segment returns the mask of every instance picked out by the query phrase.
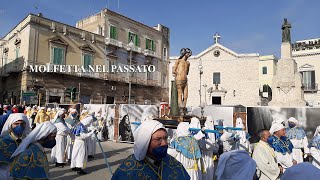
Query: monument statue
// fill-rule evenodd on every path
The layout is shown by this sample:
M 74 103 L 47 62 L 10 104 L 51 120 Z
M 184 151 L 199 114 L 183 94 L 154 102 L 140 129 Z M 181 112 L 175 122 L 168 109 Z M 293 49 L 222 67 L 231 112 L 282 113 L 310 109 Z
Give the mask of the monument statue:
M 290 31 L 291 26 L 285 18 L 282 27 L 281 58 L 277 63 L 276 73 L 273 78 L 272 87 L 272 100 L 267 104 L 270 106 L 293 107 L 302 107 L 307 105 L 304 98 L 304 92 L 302 86 L 302 75 L 298 72 L 297 65 L 296 61 L 292 57 L 292 50 L 290 40 L 291 42 Z
M 288 22 L 286 17 L 284 20 L 284 22 L 281 28 L 282 30 L 282 42 L 287 42 L 291 43 L 291 37 L 290 32 L 291 24 L 289 23 Z
M 180 52 L 180 57 L 176 61 L 172 71 L 175 78 L 175 81 L 178 93 L 178 105 L 181 107 L 186 107 L 187 100 L 188 96 L 188 91 L 187 76 L 189 72 L 189 68 L 190 64 L 187 60 L 192 54 L 192 51 L 188 48 L 182 48 Z

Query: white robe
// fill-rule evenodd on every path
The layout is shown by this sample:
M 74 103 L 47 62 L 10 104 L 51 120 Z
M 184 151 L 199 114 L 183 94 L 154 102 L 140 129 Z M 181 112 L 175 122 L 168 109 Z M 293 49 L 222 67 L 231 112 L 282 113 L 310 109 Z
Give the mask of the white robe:
M 58 123 L 55 124 L 55 125 L 57 128 L 56 142 L 56 146 L 52 149 L 51 157 L 53 161 L 54 162 L 61 163 L 65 163 L 66 157 L 67 136 L 69 133 L 70 135 L 70 130 L 66 125 L 61 122 Z
M 293 159 L 297 161 L 297 163 L 299 163 L 303 162 L 303 153 L 301 149 L 304 149 L 304 153 L 309 153 L 310 151 L 308 147 L 308 142 L 307 137 L 304 137 L 304 138 L 300 140 L 296 139 L 290 139 L 290 140 L 292 143 L 294 147 L 292 154 L 291 154 Z
M 75 139 L 75 135 L 71 133 L 67 135 L 67 143 L 66 147 L 67 155 L 68 160 L 71 159 L 72 155 L 72 152 Z M 69 129 L 72 129 L 73 128 L 70 124 L 66 123 Z
M 256 161 L 257 167 L 257 176 L 258 176 L 260 180 L 275 180 L 278 178 L 280 171 L 280 170 L 276 161 L 275 157 L 275 153 L 274 151 L 266 142 L 260 141 L 255 147 L 252 158 Z
M 88 155 L 92 155 L 96 154 L 96 139 L 95 134 L 92 134 L 90 138 L 87 139 L 88 153 Z M 90 131 L 92 131 L 97 127 L 92 123 L 90 127 L 87 129 Z
M 183 165 L 189 175 L 191 180 L 202 180 L 202 175 L 200 159 L 196 160 L 194 159 L 190 159 L 186 157 L 181 153 L 177 151 L 175 150 L 177 149 L 168 148 L 168 154 L 174 157 Z M 195 164 L 197 164 L 198 169 L 195 169 Z
M 235 147 L 231 150 L 244 150 L 248 152 L 249 153 L 253 152 L 251 150 L 251 149 L 249 140 L 246 137 L 246 132 L 244 131 L 239 130 L 237 131 L 236 132 L 236 137 L 237 135 L 240 139 L 239 141 L 235 143 Z
M 200 141 L 200 145 L 202 157 L 203 162 L 202 175 L 202 179 L 205 180 L 212 180 L 214 176 L 214 166 L 213 153 L 214 151 L 218 151 L 216 144 L 209 139 L 204 139 Z
M 310 152 L 313 158 L 312 164 L 319 169 L 320 169 L 320 150 L 316 149 L 315 147 L 311 147 L 310 150 Z
M 71 168 L 77 167 L 78 168 L 85 168 L 86 166 L 88 153 L 87 144 L 86 140 L 90 138 L 94 132 L 89 132 L 91 133 L 81 133 L 80 136 L 76 136 L 75 139 L 72 152 L 71 164 Z
M 292 166 L 293 166 L 293 162 L 292 155 L 287 152 L 286 153 L 284 156 L 282 153 L 278 152 L 275 151 L 276 158 L 278 163 L 283 167 L 284 171 L 288 168 Z

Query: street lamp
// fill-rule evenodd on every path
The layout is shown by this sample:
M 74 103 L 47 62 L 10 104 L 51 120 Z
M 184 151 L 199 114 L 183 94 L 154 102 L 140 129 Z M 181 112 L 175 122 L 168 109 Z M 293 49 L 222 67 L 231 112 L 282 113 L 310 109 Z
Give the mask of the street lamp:
M 204 111 L 205 103 L 201 102 L 200 104 L 201 112 L 201 119 L 203 119 L 204 118 L 203 113 L 204 115 Z
M 200 83 L 199 81 L 200 85 L 200 88 L 199 92 L 200 98 L 200 105 L 201 103 L 201 78 L 203 73 L 203 69 L 201 57 L 200 59 L 198 69 L 199 69 Z
M 203 86 L 205 89 L 205 106 L 207 104 L 206 99 L 206 94 L 207 90 L 206 87 L 207 89 L 207 84 L 204 84 Z
M 131 82 L 130 75 L 131 77 L 131 72 L 128 71 L 128 80 L 129 88 L 128 92 L 129 90 L 128 94 L 129 92 L 128 97 L 129 95 L 128 100 L 128 117 L 130 121 L 130 115 L 129 111 L 130 112 L 131 96 Z M 131 35 L 130 37 L 130 41 L 128 45 L 128 50 L 130 51 L 129 62 L 129 67 L 131 67 L 132 59 L 132 51 L 135 45 L 134 46 L 133 40 Z
M 130 41 L 128 45 L 129 45 L 128 49 L 130 52 L 129 63 L 129 67 L 131 67 L 132 59 L 132 51 L 134 47 L 135 46 L 131 35 L 130 40 Z M 128 104 L 131 104 L 131 79 L 130 81 L 131 72 L 129 72 L 128 72 L 129 89 L 129 91 Z M 129 74 L 129 73 L 130 73 L 130 77 Z

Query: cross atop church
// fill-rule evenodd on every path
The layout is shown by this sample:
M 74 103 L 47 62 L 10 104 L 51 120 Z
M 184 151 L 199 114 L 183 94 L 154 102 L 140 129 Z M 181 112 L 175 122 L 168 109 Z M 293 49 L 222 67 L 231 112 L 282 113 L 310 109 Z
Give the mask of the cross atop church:
M 217 33 L 215 33 L 214 37 L 213 35 L 214 40 L 214 44 L 219 43 L 220 39 L 221 36 Z

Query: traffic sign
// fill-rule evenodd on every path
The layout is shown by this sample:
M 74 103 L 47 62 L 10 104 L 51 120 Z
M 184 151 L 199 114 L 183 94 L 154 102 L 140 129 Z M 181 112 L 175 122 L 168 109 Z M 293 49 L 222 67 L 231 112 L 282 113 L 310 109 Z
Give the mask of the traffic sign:
M 29 91 L 31 92 L 25 92 L 24 91 L 23 96 L 36 96 L 36 94 L 37 93 L 33 92 Z

